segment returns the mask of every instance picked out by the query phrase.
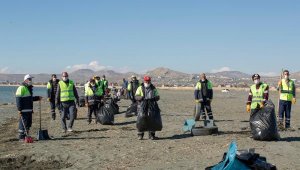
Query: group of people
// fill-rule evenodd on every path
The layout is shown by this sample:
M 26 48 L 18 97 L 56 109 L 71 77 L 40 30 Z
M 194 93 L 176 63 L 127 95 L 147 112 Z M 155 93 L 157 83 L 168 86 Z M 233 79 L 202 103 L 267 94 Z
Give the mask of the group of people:
M 292 104 L 296 104 L 296 89 L 294 81 L 290 79 L 290 74 L 288 70 L 284 70 L 282 74 L 284 74 L 282 78 L 278 83 L 277 89 L 279 92 L 280 97 L 279 98 L 278 120 L 278 127 L 282 130 L 286 129 L 287 130 L 291 130 L 291 112 Z M 255 113 L 257 109 L 260 109 L 264 107 L 266 102 L 269 98 L 269 87 L 267 84 L 260 81 L 260 76 L 259 74 L 255 74 L 251 77 L 254 83 L 250 88 L 247 104 L 246 108 L 247 112 Z
M 63 72 L 61 81 L 57 77 L 54 73 L 47 85 L 48 92 L 48 96 L 47 100 L 50 102 L 52 119 L 55 120 L 56 118 L 55 108 L 58 108 L 61 113 L 61 123 L 63 132 L 72 132 L 75 118 L 77 113 L 76 104 L 79 105 L 79 96 L 74 81 L 70 80 L 67 72 Z M 30 75 L 25 75 L 23 83 L 18 88 L 16 92 L 16 103 L 18 111 L 20 115 L 19 124 L 19 139 L 23 140 L 25 138 L 26 130 L 28 132 L 32 124 L 33 102 L 43 99 L 41 96 L 33 96 L 32 89 L 32 81 L 33 77 Z M 280 94 L 278 119 L 280 129 L 287 129 L 291 128 L 291 105 L 296 103 L 296 89 L 294 81 L 290 79 L 288 70 L 283 71 L 283 79 L 279 80 L 277 88 Z M 108 82 L 105 77 L 94 76 L 84 85 L 85 101 L 85 106 L 88 107 L 88 114 L 87 116 L 89 125 L 92 121 L 92 114 L 96 115 L 98 110 L 103 104 L 104 96 L 108 89 Z M 140 103 L 145 100 L 159 101 L 160 97 L 156 88 L 151 82 L 151 77 L 145 76 L 142 83 L 133 75 L 130 82 L 126 84 L 127 88 L 126 89 L 128 97 L 133 103 Z M 194 94 L 195 102 L 200 105 L 200 115 L 202 115 L 202 119 L 214 119 L 211 107 L 211 105 L 213 98 L 213 83 L 207 79 L 204 73 L 200 75 L 200 80 L 196 83 Z M 269 87 L 266 83 L 260 82 L 260 74 L 254 74 L 252 77 L 254 84 L 251 86 L 245 111 L 253 113 L 258 109 L 262 109 L 269 98 Z M 156 139 L 155 131 L 149 131 L 149 139 Z M 144 131 L 138 131 L 138 139 L 143 139 L 144 135 Z M 68 126 L 65 120 L 69 120 Z

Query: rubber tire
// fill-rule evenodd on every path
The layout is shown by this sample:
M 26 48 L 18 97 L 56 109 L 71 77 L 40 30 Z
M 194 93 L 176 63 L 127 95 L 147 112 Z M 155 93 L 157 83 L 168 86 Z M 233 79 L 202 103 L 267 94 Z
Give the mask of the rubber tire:
M 214 134 L 218 134 L 218 127 L 205 128 L 203 127 L 195 127 L 197 128 L 193 128 L 191 131 L 191 135 L 194 136 L 205 136 Z

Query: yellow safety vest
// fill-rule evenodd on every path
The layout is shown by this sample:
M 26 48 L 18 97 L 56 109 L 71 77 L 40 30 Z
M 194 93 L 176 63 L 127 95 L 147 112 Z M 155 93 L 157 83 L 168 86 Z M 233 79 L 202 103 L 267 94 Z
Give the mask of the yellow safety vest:
M 69 101 L 73 101 L 75 100 L 74 91 L 73 86 L 74 88 L 74 82 L 70 80 L 69 81 L 68 87 L 67 84 L 63 81 L 59 81 L 60 91 L 60 98 L 61 102 Z

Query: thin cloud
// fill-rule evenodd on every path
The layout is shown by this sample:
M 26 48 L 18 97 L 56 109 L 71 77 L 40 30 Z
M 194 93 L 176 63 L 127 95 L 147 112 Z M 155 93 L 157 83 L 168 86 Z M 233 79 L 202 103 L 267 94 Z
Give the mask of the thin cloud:
M 89 69 L 95 71 L 108 70 L 112 70 L 120 73 L 124 73 L 132 71 L 129 67 L 125 66 L 124 67 L 116 68 L 112 66 L 107 66 L 99 64 L 99 62 L 97 61 L 91 61 L 90 63 L 86 64 L 78 64 L 70 66 L 67 66 L 66 69 L 68 72 L 71 72 L 82 69 Z
M 0 68 L 0 73 L 3 74 L 9 73 L 9 68 L 7 67 L 3 67 L 5 68 Z
M 212 69 L 211 72 L 214 73 L 227 71 L 231 71 L 231 68 L 227 67 L 222 67 L 218 69 Z

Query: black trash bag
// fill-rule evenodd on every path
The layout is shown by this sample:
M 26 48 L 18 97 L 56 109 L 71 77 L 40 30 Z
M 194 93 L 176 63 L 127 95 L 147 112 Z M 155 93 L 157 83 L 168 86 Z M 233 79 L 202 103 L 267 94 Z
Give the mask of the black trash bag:
M 139 103 L 135 102 L 131 104 L 127 109 L 126 114 L 125 112 L 125 117 L 130 117 L 137 116 L 138 110 L 137 112 L 138 104 Z
M 79 107 L 84 107 L 85 105 L 85 96 L 80 96 L 79 99 Z
M 110 111 L 110 105 L 108 104 L 103 105 L 105 106 L 100 107 L 99 111 L 97 115 L 97 121 L 101 123 L 103 125 L 113 125 L 114 123 L 114 113 Z
M 138 111 L 137 122 L 136 126 L 138 130 L 138 131 L 142 132 L 147 131 L 161 131 L 163 127 L 162 122 L 160 111 L 160 110 L 156 101 L 152 100 L 143 100 L 138 106 Z
M 119 107 L 114 99 L 110 99 L 106 101 L 106 104 L 110 105 L 109 106 L 108 110 L 109 109 L 110 110 L 108 111 L 114 114 L 119 114 Z
M 247 150 L 241 150 L 237 151 L 237 159 L 244 163 L 252 169 L 259 170 L 275 170 L 278 168 L 275 165 L 268 163 L 266 157 L 263 157 L 258 154 L 254 152 L 254 149 L 251 149 Z
M 272 101 L 267 101 L 265 105 L 262 109 L 257 109 L 255 112 L 251 114 L 250 119 L 250 126 L 252 135 L 255 140 L 268 141 L 279 140 L 280 137 L 278 132 L 277 127 L 275 112 L 275 107 Z

